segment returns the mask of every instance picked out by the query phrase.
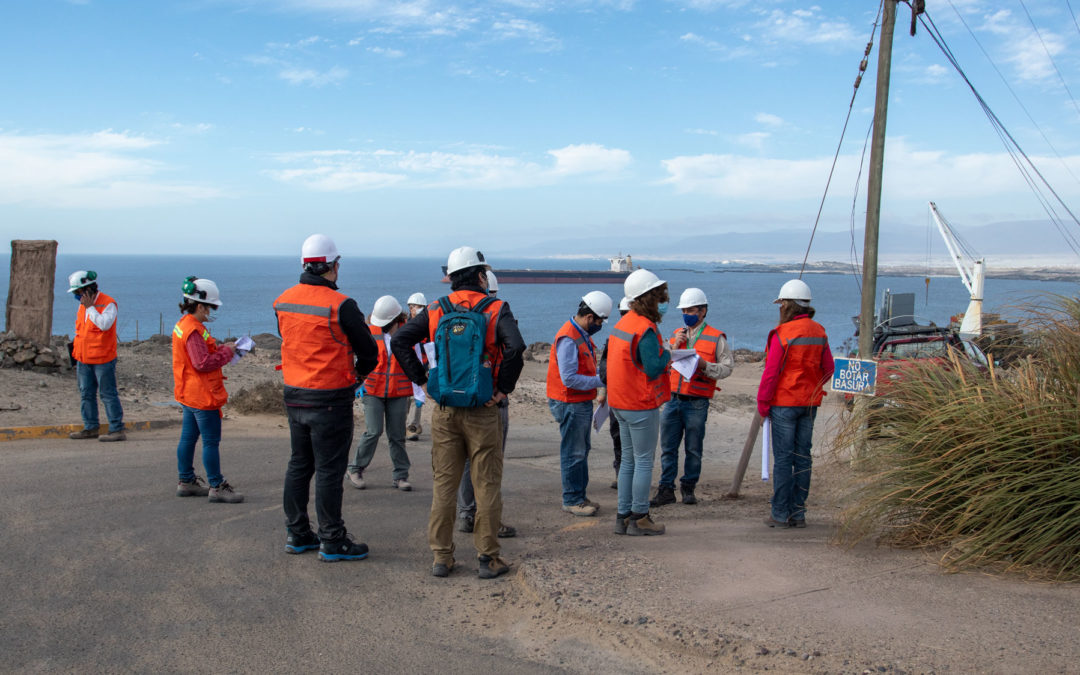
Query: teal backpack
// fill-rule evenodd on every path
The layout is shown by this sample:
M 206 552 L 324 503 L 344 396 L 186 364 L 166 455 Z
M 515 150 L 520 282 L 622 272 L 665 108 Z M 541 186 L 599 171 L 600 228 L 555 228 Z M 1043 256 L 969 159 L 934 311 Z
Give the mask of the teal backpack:
M 485 310 L 496 298 L 486 297 L 471 309 L 463 309 L 452 304 L 447 295 L 437 300 L 443 312 L 438 322 L 434 337 L 437 364 L 430 370 L 427 388 L 429 396 L 441 406 L 462 407 L 468 408 L 481 406 L 492 398 L 494 391 L 493 364 L 490 357 L 484 355 L 484 346 L 487 329 L 488 316 Z

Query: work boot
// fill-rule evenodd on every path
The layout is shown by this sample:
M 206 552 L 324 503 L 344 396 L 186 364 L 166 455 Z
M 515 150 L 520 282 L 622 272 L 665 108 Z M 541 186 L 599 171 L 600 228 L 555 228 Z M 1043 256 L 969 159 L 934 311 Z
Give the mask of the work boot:
M 397 489 L 403 491 L 412 491 L 412 486 L 407 480 L 403 479 L 397 479 L 393 481 L 393 486 Z
M 362 560 L 368 556 L 369 550 L 366 544 L 353 541 L 350 535 L 347 534 L 340 539 L 333 541 L 321 541 L 318 557 L 323 561 L 328 562 Z
M 185 497 L 196 496 L 203 497 L 208 495 L 209 489 L 201 477 L 196 475 L 191 481 L 186 481 L 180 480 L 177 485 L 176 496 L 181 497 Z
M 240 503 L 244 501 L 244 496 L 236 492 L 233 488 L 226 480 L 215 487 L 210 487 L 208 495 L 208 501 L 212 503 Z
M 457 525 L 457 529 L 459 532 L 472 533 L 474 528 L 474 516 L 470 514 L 461 514 L 458 519 Z
M 98 437 L 99 442 L 114 442 L 126 440 L 126 434 L 122 429 L 117 431 L 107 433 Z
M 511 538 L 516 537 L 517 533 L 516 528 L 505 524 L 501 524 L 497 532 L 497 538 Z
M 570 506 L 568 505 L 563 505 L 562 510 L 576 516 L 589 517 L 596 515 L 597 507 L 585 502 L 579 504 Z
M 659 485 L 654 496 L 650 501 L 650 507 L 656 507 L 676 503 L 676 498 L 674 492 L 674 488 L 669 486 Z
M 626 534 L 632 536 L 642 536 L 661 535 L 665 533 L 666 527 L 651 520 L 650 515 L 647 513 L 643 515 L 633 514 L 628 518 Z
M 698 504 L 698 501 L 694 492 L 695 486 L 682 484 L 680 487 L 680 491 L 682 498 L 682 503 L 688 505 Z
M 485 555 L 480 555 L 478 559 L 478 576 L 482 579 L 489 579 L 497 577 L 507 573 L 509 569 L 508 565 L 498 557 L 493 557 Z
M 618 535 L 623 535 L 627 534 L 628 521 L 630 517 L 630 514 L 617 514 L 614 529 L 614 533 Z
M 76 432 L 71 432 L 68 438 L 77 440 L 99 438 L 99 433 L 97 429 L 88 429 L 84 428 Z
M 415 441 L 419 440 L 419 435 L 423 429 L 418 425 L 411 424 L 407 426 L 407 432 L 406 441 Z
M 309 530 L 305 533 L 300 535 L 296 535 L 290 532 L 287 537 L 285 548 L 287 553 L 294 554 L 300 554 L 310 550 L 314 550 L 320 548 L 321 541 L 317 535 L 313 531 Z
M 366 483 L 363 477 L 362 471 L 358 472 L 347 472 L 347 477 L 351 484 L 357 489 L 366 489 Z
M 447 577 L 456 564 L 452 559 L 449 563 L 439 562 L 434 563 L 432 567 L 432 576 L 442 578 Z

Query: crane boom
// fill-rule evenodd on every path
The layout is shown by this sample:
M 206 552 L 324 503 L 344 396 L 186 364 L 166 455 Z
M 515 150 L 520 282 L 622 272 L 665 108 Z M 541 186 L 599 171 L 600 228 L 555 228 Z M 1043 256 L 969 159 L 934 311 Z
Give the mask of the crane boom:
M 941 215 L 938 210 L 934 202 L 930 201 L 929 206 L 938 229 L 942 236 L 949 251 L 951 259 L 959 272 L 963 283 L 970 293 L 974 293 L 972 273 L 965 267 L 957 239 L 951 228 Z

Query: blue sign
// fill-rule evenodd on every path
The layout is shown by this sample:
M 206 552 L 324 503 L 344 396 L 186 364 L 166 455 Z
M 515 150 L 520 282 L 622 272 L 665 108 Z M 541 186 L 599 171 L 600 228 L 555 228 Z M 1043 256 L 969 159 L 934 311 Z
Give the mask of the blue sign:
M 834 362 L 835 366 L 832 383 L 832 390 L 839 393 L 869 395 L 873 397 L 875 393 L 876 377 L 876 361 L 841 358 L 835 358 Z

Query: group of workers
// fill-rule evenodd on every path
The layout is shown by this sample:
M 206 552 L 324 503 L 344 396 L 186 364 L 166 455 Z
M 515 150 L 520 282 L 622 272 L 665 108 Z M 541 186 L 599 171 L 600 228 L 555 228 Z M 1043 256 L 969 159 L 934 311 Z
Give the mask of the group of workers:
M 472 532 L 480 578 L 495 578 L 509 571 L 497 540 L 517 534 L 502 518 L 502 478 L 510 396 L 522 371 L 525 345 L 509 305 L 497 297 L 497 281 L 482 253 L 466 245 L 450 252 L 447 267 L 451 293 L 429 304 L 421 293 L 411 295 L 405 311 L 392 295 L 378 298 L 367 321 L 356 302 L 337 289 L 341 257 L 332 239 L 316 233 L 302 243 L 300 280 L 273 301 L 281 342 L 281 367 L 291 443 L 283 490 L 287 553 L 317 550 L 322 561 L 360 560 L 368 556 L 368 547 L 347 532 L 341 512 L 345 480 L 358 490 L 366 487 L 364 473 L 385 430 L 389 446 L 394 488 L 408 492 L 410 463 L 405 443 L 421 433 L 419 410 L 431 399 L 432 502 L 428 527 L 433 576 L 446 578 L 455 567 L 453 530 Z M 702 289 L 688 288 L 680 295 L 681 324 L 665 341 L 658 326 L 669 307 L 668 284 L 644 268 L 627 276 L 616 322 L 601 350 L 592 339 L 612 317 L 614 301 L 600 290 L 588 292 L 553 339 L 545 384 L 550 410 L 559 427 L 563 510 L 576 516 L 595 516 L 600 506 L 587 497 L 592 428 L 607 406 L 615 454 L 618 501 L 614 532 L 623 536 L 661 535 L 666 531 L 649 510 L 674 503 L 681 445 L 684 471 L 678 482 L 683 504 L 695 504 L 710 402 L 720 380 L 732 374 L 733 356 L 724 332 L 707 322 L 708 301 Z M 792 279 L 778 293 L 779 324 L 768 336 L 765 366 L 757 396 L 757 415 L 771 422 L 774 491 L 767 526 L 804 527 L 811 472 L 811 440 L 815 416 L 833 367 L 825 330 L 814 320 L 809 286 Z M 211 502 L 238 503 L 244 499 L 224 478 L 220 469 L 221 409 L 227 400 L 221 369 L 252 349 L 250 340 L 219 344 L 206 327 L 223 302 L 215 282 L 190 276 L 182 282 L 181 316 L 172 333 L 174 392 L 183 413 L 179 444 L 177 497 L 204 496 Z M 123 414 L 115 386 L 117 302 L 97 289 L 96 273 L 80 269 L 69 277 L 69 290 L 79 302 L 72 356 L 77 365 L 84 429 L 70 434 L 73 439 L 124 440 Z M 359 386 L 366 428 L 351 459 L 353 407 Z M 661 446 L 661 472 L 654 496 L 649 498 L 657 443 Z M 100 436 L 96 396 L 101 395 L 109 422 L 109 432 Z M 195 445 L 201 439 L 206 482 L 193 469 Z M 307 512 L 312 479 L 318 528 L 313 528 Z

